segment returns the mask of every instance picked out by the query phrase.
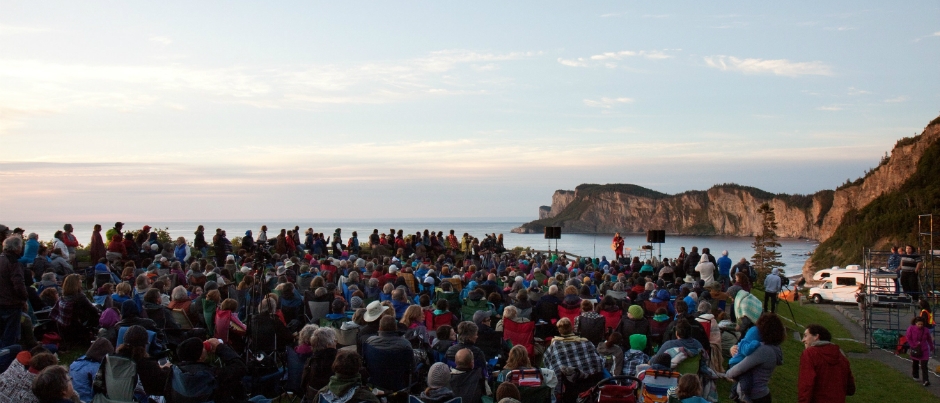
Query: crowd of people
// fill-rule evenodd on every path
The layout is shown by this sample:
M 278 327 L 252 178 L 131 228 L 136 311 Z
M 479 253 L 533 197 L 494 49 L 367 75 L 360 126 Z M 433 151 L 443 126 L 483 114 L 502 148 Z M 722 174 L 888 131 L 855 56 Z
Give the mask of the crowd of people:
M 406 235 L 400 230 L 374 231 L 360 244 L 358 233 L 344 239 L 340 228 L 327 235 L 294 227 L 269 238 L 266 225 L 233 244 L 221 228 L 209 239 L 200 225 L 191 239 L 162 240 L 149 226 L 128 232 L 119 221 L 104 234 L 97 224 L 88 247 L 92 265 L 79 265 L 70 224 L 57 234 L 51 250 L 38 242 L 38 236 L 0 226 L 3 248 L 0 265 L 0 353 L 0 396 L 22 396 L 15 401 L 55 402 L 66 401 L 262 402 L 283 395 L 324 402 L 398 401 L 411 395 L 423 402 L 446 402 L 458 396 L 464 402 L 571 402 L 599 381 L 618 374 L 643 378 L 650 373 L 676 374 L 671 396 L 683 402 L 717 401 L 717 379 L 733 380 L 732 399 L 744 402 L 770 402 L 770 377 L 783 360 L 781 346 L 786 336 L 783 322 L 750 292 L 756 275 L 745 258 L 735 264 L 725 251 L 716 259 L 708 248 L 682 248 L 675 260 L 622 256 L 610 260 L 509 252 L 495 233 L 479 238 L 429 231 Z M 826 329 L 811 324 L 803 335 L 807 349 L 800 361 L 800 401 L 842 401 L 855 390 L 850 367 Z M 56 364 L 57 349 L 78 349 L 86 353 L 65 368 Z

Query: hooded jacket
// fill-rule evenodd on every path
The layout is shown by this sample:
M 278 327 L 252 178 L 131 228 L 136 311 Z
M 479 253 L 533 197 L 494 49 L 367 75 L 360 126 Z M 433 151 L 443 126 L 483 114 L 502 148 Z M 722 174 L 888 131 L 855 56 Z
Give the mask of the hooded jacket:
M 827 341 L 817 341 L 804 350 L 800 358 L 798 385 L 798 403 L 846 402 L 846 396 L 854 395 L 856 386 L 849 362 L 838 346 Z
M 764 282 L 765 292 L 772 293 L 776 293 L 780 292 L 782 286 L 782 282 L 779 275 L 779 268 L 774 268 L 770 275 L 766 276 Z

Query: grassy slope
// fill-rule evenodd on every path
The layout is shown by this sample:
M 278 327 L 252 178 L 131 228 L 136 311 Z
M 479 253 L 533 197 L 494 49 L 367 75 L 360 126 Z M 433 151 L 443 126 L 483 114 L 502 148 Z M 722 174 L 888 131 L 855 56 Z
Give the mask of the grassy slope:
M 918 164 L 916 173 L 896 191 L 882 195 L 860 210 L 852 210 L 846 213 L 841 224 L 832 236 L 817 247 L 811 259 L 815 267 L 825 267 L 862 262 L 862 247 L 886 249 L 884 245 L 875 244 L 884 240 L 893 244 L 910 244 L 917 245 L 917 235 L 918 215 L 928 213 L 940 214 L 940 146 L 940 142 L 935 142 L 928 147 Z
M 849 358 L 851 366 L 856 379 L 857 393 L 848 401 L 855 402 L 873 402 L 871 403 L 937 401 L 936 397 L 906 375 L 876 360 L 859 358 Z M 802 332 L 806 324 L 814 323 L 822 325 L 831 331 L 836 343 L 846 352 L 867 353 L 868 349 L 863 344 L 848 340 L 838 340 L 851 338 L 850 333 L 832 316 L 812 305 L 801 306 L 795 302 L 790 304 L 798 325 L 792 324 L 787 304 L 779 305 L 777 312 L 785 318 L 784 322 L 791 331 Z M 784 365 L 776 369 L 771 380 L 771 389 L 774 401 L 793 402 L 797 400 L 797 387 L 799 359 L 804 349 L 803 344 L 791 337 L 781 346 L 784 353 Z M 719 401 L 728 401 L 727 397 L 730 389 L 730 383 L 719 381 Z M 762 299 L 762 292 L 754 290 L 755 295 Z

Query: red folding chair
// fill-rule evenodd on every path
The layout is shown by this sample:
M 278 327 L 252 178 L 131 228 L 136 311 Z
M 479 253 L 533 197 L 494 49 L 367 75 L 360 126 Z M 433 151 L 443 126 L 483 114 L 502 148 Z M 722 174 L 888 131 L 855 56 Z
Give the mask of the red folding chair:
M 518 323 L 511 320 L 503 320 L 503 339 L 511 341 L 513 345 L 523 345 L 531 358 L 534 354 L 534 344 L 535 322 L 530 321 L 523 323 Z
M 434 315 L 433 311 L 425 311 L 425 322 L 426 326 L 430 332 L 434 332 L 440 327 L 446 325 L 452 325 L 453 321 L 454 315 L 453 313 L 449 311 L 439 315 Z
M 575 323 L 575 319 L 579 316 L 581 312 L 580 308 L 573 308 L 569 309 L 559 305 L 558 308 L 559 318 L 567 318 L 571 321 L 572 325 Z

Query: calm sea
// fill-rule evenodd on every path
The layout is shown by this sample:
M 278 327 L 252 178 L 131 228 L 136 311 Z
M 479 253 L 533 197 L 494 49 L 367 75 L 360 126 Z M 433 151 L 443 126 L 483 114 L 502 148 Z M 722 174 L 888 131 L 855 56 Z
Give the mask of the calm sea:
M 246 230 L 252 230 L 256 237 L 262 224 L 267 224 L 269 237 L 275 237 L 281 228 L 291 229 L 297 224 L 304 230 L 310 227 L 329 236 L 337 228 L 341 228 L 344 241 L 353 231 L 357 231 L 362 242 L 375 229 L 385 233 L 391 228 L 404 230 L 406 234 L 425 230 L 442 231 L 447 234 L 452 228 L 458 236 L 466 232 L 481 239 L 484 234 L 504 234 L 504 244 L 509 248 L 517 246 L 546 250 L 549 246 L 549 241 L 544 239 L 542 234 L 516 234 L 509 232 L 522 223 L 516 222 L 373 222 L 369 223 L 361 222 L 232 222 L 129 222 L 125 223 L 124 229 L 137 229 L 145 225 L 157 228 L 167 228 L 173 238 L 182 236 L 191 241 L 196 227 L 200 224 L 205 226 L 208 239 L 217 227 L 226 230 L 229 237 L 243 236 Z M 654 246 L 654 255 L 660 255 L 665 258 L 672 258 L 678 255 L 680 247 L 685 246 L 688 251 L 692 246 L 709 247 L 717 258 L 723 250 L 728 250 L 731 258 L 736 261 L 743 257 L 750 258 L 753 253 L 751 237 L 708 236 L 667 236 L 664 244 Z M 564 234 L 557 244 L 558 250 L 589 257 L 613 256 L 610 245 L 613 234 Z M 780 239 L 782 259 L 788 275 L 798 274 L 809 254 L 818 244 L 814 241 L 799 239 Z M 48 240 L 62 227 L 62 223 L 38 222 L 5 222 L 10 228 L 21 227 L 28 232 L 36 232 L 42 240 Z M 76 236 L 83 245 L 89 241 L 95 223 L 73 222 Z M 626 235 L 626 247 L 633 248 L 633 254 L 637 255 L 646 240 L 645 235 Z M 101 223 L 105 231 L 114 223 Z M 551 241 L 551 249 L 555 250 L 555 241 Z

